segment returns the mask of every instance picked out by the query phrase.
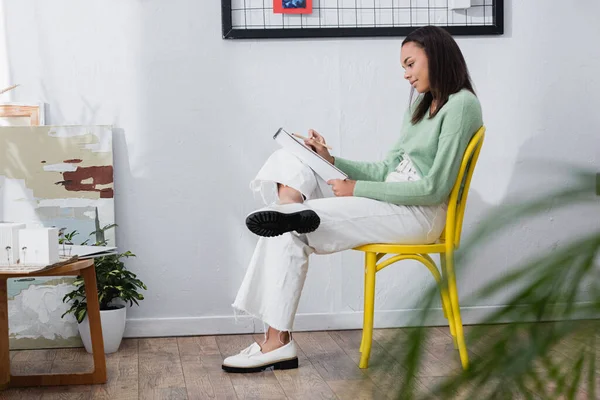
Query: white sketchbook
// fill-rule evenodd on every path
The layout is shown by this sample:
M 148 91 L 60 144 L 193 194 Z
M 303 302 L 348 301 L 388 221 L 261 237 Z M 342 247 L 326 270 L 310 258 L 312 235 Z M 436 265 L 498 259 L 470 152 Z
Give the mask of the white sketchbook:
M 274 136 L 274 140 L 283 148 L 296 156 L 306 164 L 326 182 L 332 179 L 347 179 L 348 177 L 345 173 L 327 161 L 322 157 L 307 146 L 301 140 L 296 138 L 287 132 L 281 127 Z

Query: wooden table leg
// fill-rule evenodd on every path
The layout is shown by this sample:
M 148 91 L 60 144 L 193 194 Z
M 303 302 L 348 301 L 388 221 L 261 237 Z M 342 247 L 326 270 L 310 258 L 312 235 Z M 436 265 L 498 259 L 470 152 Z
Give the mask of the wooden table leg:
M 0 278 L 0 390 L 5 389 L 8 385 L 10 381 L 10 364 L 9 341 L 8 318 L 8 302 L 7 283 L 7 279 Z
M 94 265 L 81 271 L 84 279 L 86 293 L 87 309 L 87 314 L 90 326 L 91 339 L 95 370 L 94 369 L 93 376 L 96 383 L 105 383 L 107 379 L 105 352 L 102 331 L 98 296 L 96 275 Z
M 89 385 L 106 383 L 107 379 L 106 363 L 104 349 L 98 299 L 96 278 L 94 265 L 81 270 L 81 274 L 84 279 L 86 291 L 88 316 L 91 334 L 94 363 L 94 371 L 90 373 L 58 374 L 32 375 L 23 376 L 17 375 L 10 377 L 10 387 L 52 386 L 59 385 Z M 7 345 L 8 347 L 8 332 L 6 334 Z M 7 356 L 9 355 L 7 346 Z

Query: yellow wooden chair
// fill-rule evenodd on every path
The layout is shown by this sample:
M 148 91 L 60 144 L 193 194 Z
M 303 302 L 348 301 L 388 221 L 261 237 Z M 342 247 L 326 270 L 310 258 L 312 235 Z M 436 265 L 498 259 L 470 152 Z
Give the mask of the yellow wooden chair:
M 361 356 L 359 367 L 364 369 L 368 367 L 372 342 L 375 294 L 375 281 L 376 273 L 388 266 L 401 260 L 411 259 L 419 261 L 429 269 L 436 281 L 440 290 L 444 316 L 448 319 L 450 331 L 456 348 L 458 348 L 462 365 L 465 370 L 468 366 L 468 356 L 464 339 L 454 267 L 454 251 L 459 248 L 463 220 L 471 178 L 484 140 L 485 127 L 481 127 L 472 138 L 464 154 L 456 182 L 450 194 L 445 227 L 440 239 L 435 244 L 415 245 L 373 244 L 364 245 L 353 249 L 365 252 L 365 288 L 363 334 L 360 348 Z M 441 274 L 433 259 L 428 255 L 433 253 L 439 253 L 441 262 Z M 394 254 L 390 258 L 378 263 L 387 254 Z

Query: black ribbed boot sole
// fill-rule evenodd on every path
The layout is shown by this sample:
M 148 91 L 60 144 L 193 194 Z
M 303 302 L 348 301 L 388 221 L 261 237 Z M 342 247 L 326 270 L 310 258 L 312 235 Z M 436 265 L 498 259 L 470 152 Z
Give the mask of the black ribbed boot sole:
M 309 233 L 317 229 L 320 223 L 320 217 L 312 210 L 308 209 L 292 213 L 283 213 L 276 211 L 259 211 L 249 215 L 246 219 L 246 225 L 250 231 L 257 235 L 265 237 L 275 237 L 287 232 L 294 231 L 300 234 Z

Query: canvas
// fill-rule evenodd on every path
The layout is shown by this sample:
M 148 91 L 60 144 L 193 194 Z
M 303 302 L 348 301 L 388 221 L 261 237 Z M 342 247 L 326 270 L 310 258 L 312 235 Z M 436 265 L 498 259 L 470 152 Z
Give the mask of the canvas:
M 45 124 L 45 103 L 0 103 L 0 127 L 11 126 L 36 126 Z
M 114 206 L 112 132 L 109 126 L 39 126 L 35 127 L 0 127 L 0 222 L 23 222 L 30 226 L 40 226 L 64 228 L 66 232 L 78 231 L 79 235 L 72 242 L 79 244 L 89 237 L 91 243 L 106 239 L 109 245 L 115 245 L 114 228 L 92 236 L 88 235 L 102 227 L 114 223 Z M 72 277 L 56 277 L 52 278 L 28 278 L 8 281 L 10 342 L 12 349 L 60 347 L 81 345 L 76 323 L 72 316 L 60 318 L 68 307 L 61 302 L 64 295 L 72 290 Z

